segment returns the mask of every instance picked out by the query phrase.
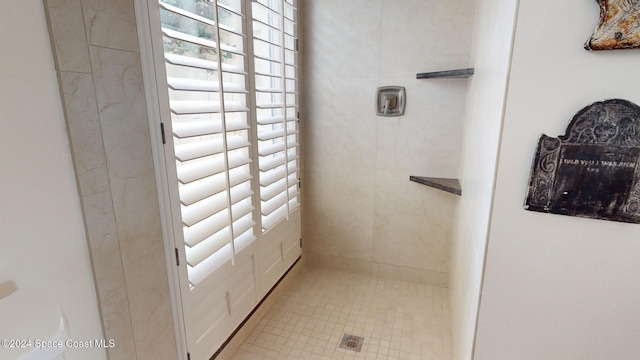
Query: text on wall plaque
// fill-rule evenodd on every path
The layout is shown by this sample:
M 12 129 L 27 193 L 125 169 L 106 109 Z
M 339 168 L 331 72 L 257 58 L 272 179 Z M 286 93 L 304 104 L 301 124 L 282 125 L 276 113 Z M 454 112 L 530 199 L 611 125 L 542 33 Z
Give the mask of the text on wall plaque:
M 638 166 L 640 158 L 640 107 L 629 101 L 618 99 L 613 99 L 594 103 L 580 110 L 569 123 L 565 135 L 554 138 L 542 135 L 539 141 L 531 172 L 525 206 L 526 210 L 566 215 L 627 222 L 640 223 L 640 170 Z

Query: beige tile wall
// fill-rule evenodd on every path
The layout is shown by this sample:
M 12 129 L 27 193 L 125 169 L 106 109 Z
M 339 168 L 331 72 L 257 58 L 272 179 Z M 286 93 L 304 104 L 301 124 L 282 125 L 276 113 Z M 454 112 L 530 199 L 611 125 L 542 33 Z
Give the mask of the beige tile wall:
M 415 73 L 468 67 L 474 6 L 474 0 L 437 1 L 433 0 L 311 0 L 300 2 L 302 19 L 302 73 L 304 84 L 302 119 L 304 139 L 304 193 L 303 248 L 310 264 L 398 279 L 415 281 L 437 285 L 446 285 L 449 260 L 449 245 L 455 207 L 458 197 L 408 181 L 410 175 L 457 178 L 460 151 L 461 125 L 467 85 L 467 80 L 416 80 Z M 406 114 L 401 117 L 376 117 L 374 107 L 375 91 L 378 86 L 403 85 L 407 92 Z
M 92 258 L 105 338 L 115 340 L 116 346 L 108 350 L 109 359 L 173 359 L 177 356 L 158 206 L 141 69 L 133 0 L 44 0 L 46 9 L 72 149 Z

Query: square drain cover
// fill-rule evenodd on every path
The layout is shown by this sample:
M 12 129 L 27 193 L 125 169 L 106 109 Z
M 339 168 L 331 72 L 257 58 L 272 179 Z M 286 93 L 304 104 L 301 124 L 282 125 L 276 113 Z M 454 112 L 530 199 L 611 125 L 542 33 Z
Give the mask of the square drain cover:
M 362 351 L 361 350 L 364 339 L 363 337 L 356 336 L 348 334 L 344 334 L 340 343 L 339 348 L 341 348 L 358 352 Z

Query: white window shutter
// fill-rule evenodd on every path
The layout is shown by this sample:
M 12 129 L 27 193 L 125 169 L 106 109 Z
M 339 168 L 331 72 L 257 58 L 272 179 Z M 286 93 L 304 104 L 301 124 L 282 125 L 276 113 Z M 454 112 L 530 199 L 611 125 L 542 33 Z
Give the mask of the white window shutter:
M 237 241 L 250 242 L 255 240 L 251 180 L 251 145 L 247 68 L 248 61 L 245 47 L 244 18 L 238 0 L 214 2 L 186 0 L 159 0 L 171 116 L 170 128 L 173 136 L 179 195 L 189 282 L 194 287 L 235 255 Z
M 252 10 L 253 24 L 254 73 L 256 88 L 256 104 L 258 148 L 258 160 L 262 224 L 263 231 L 267 231 L 280 221 L 288 218 L 289 214 L 298 207 L 299 159 L 298 109 L 297 76 L 296 11 L 293 0 L 259 0 L 253 2 Z
M 157 84 L 162 84 L 160 100 L 168 99 L 168 103 L 160 103 L 167 177 L 171 224 L 175 238 L 186 345 L 192 359 L 208 360 L 300 255 L 299 166 L 299 147 L 297 73 L 296 12 L 294 0 L 147 0 L 155 21 L 160 14 L 160 25 L 151 31 L 153 41 Z

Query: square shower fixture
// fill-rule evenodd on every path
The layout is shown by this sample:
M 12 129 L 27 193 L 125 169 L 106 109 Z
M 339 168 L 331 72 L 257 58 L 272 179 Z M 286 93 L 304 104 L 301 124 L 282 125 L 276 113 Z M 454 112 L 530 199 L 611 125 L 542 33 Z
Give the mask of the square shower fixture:
M 387 86 L 383 87 L 379 87 L 376 92 L 376 115 L 388 117 L 393 116 L 400 116 L 404 114 L 406 98 L 405 92 L 405 88 L 400 86 Z

